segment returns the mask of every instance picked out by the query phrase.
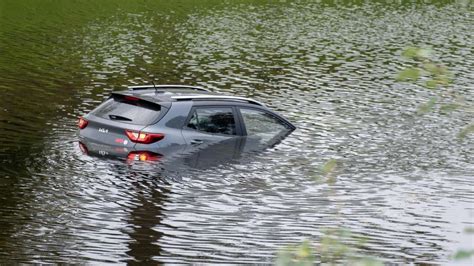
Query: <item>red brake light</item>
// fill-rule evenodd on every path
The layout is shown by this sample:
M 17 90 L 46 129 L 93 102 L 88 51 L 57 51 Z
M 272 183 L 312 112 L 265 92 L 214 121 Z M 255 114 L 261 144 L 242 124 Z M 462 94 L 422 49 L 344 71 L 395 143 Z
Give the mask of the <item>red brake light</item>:
M 133 142 L 147 144 L 153 143 L 159 141 L 164 138 L 164 134 L 158 133 L 147 133 L 138 131 L 126 130 L 126 134 L 131 141 Z
M 80 129 L 84 129 L 88 124 L 88 121 L 82 117 L 80 117 L 78 121 L 78 126 Z
M 136 97 L 132 96 L 124 96 L 124 100 L 129 101 L 139 101 L 140 99 Z

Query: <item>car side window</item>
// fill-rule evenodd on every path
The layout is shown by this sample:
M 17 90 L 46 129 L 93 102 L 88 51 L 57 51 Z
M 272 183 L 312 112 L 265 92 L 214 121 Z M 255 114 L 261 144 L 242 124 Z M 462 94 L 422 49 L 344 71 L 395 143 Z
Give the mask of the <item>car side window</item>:
M 233 111 L 233 109 L 229 107 L 202 107 L 194 109 L 194 110 L 187 126 L 189 128 L 204 132 L 211 133 L 232 135 L 236 135 L 236 126 Z
M 266 140 L 268 140 L 274 137 L 284 131 L 288 130 L 288 127 L 281 121 L 272 115 L 266 112 L 254 109 L 240 108 L 240 110 L 246 129 L 248 136 L 256 136 Z

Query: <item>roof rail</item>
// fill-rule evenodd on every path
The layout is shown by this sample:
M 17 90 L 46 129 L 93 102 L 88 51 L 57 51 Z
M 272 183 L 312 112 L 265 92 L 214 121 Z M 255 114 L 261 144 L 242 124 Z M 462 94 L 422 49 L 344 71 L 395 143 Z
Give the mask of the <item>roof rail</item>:
M 191 100 L 196 100 L 194 99 L 201 100 L 217 100 L 215 99 L 221 100 L 225 100 L 242 101 L 262 106 L 266 106 L 264 104 L 258 101 L 251 99 L 243 97 L 234 96 L 216 95 L 191 95 L 187 96 L 174 96 L 170 97 L 178 101 Z
M 155 85 L 151 84 L 153 85 L 146 85 L 128 86 L 129 91 L 130 90 L 134 90 L 151 89 L 157 88 L 158 89 L 190 89 L 200 91 L 210 92 L 210 90 L 200 87 L 185 85 Z

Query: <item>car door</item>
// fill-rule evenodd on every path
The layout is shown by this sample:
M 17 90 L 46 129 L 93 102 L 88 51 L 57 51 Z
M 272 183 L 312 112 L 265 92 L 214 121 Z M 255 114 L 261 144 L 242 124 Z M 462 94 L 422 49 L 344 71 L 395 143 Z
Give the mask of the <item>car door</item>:
M 280 141 L 284 137 L 290 133 L 293 129 L 289 124 L 275 115 L 268 111 L 264 110 L 247 107 L 240 107 L 238 108 L 242 122 L 242 130 L 247 137 L 244 150 L 245 152 L 261 150 L 274 145 Z
M 191 146 L 206 146 L 226 140 L 241 136 L 241 127 L 237 116 L 235 107 L 231 106 L 217 106 L 211 105 L 209 106 L 197 106 L 192 108 L 189 116 L 182 130 L 182 134 L 187 144 Z

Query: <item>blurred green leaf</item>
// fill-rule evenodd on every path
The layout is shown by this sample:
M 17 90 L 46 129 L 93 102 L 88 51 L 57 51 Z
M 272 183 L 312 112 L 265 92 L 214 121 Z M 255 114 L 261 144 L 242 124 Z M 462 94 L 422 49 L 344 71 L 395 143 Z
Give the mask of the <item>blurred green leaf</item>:
M 327 184 L 332 185 L 336 183 L 337 181 L 337 180 L 336 176 L 330 175 L 329 175 L 326 181 Z
M 474 124 L 471 124 L 469 125 L 463 129 L 458 133 L 458 138 L 463 139 L 461 138 L 465 138 L 468 134 L 470 134 L 474 132 Z
M 449 85 L 452 81 L 450 77 L 446 75 L 440 75 L 442 76 L 438 76 L 437 79 L 438 83 L 444 85 Z
M 276 265 L 281 266 L 294 265 L 292 264 L 293 262 L 292 249 L 289 247 L 286 248 L 278 252 L 276 261 Z
M 417 52 L 417 57 L 422 58 L 430 58 L 432 55 L 432 51 L 431 49 L 423 48 L 419 48 Z
M 418 68 L 406 68 L 400 72 L 396 78 L 397 80 L 402 81 L 417 81 L 420 76 L 420 69 Z
M 425 59 L 431 57 L 432 52 L 430 49 L 415 47 L 408 47 L 402 52 L 402 56 L 409 59 Z
M 362 235 L 357 235 L 353 237 L 356 241 L 356 245 L 359 246 L 363 246 L 368 242 L 368 238 L 366 236 Z
M 322 176 L 320 175 L 313 175 L 311 176 L 313 181 L 317 182 L 321 182 L 322 180 Z
M 450 103 L 448 104 L 443 105 L 440 107 L 440 111 L 444 113 L 447 113 L 455 110 L 460 108 L 462 106 L 459 104 L 454 103 Z
M 333 172 L 337 165 L 337 160 L 335 159 L 331 159 L 325 163 L 322 168 L 323 173 L 327 175 L 328 174 L 332 172 Z
M 473 255 L 474 255 L 474 250 L 458 250 L 455 254 L 453 258 L 455 259 L 453 260 L 460 260 L 464 259 L 469 258 Z
M 300 258 L 307 258 L 312 257 L 312 253 L 311 246 L 309 242 L 310 241 L 304 241 L 299 247 L 297 251 L 297 257 Z
M 437 67 L 434 63 L 428 62 L 423 64 L 423 68 L 428 72 L 432 73 L 433 74 L 437 72 Z
M 464 233 L 473 234 L 474 234 L 474 227 L 468 227 L 464 229 Z
M 279 252 L 277 256 L 276 265 L 283 266 L 309 266 L 314 264 L 315 259 L 312 248 L 311 243 L 307 240 L 297 246 L 291 246 L 286 248 Z
M 438 86 L 438 82 L 435 80 L 428 80 L 427 82 L 426 80 L 425 87 L 426 87 L 430 89 L 434 89 Z
M 446 67 L 441 65 L 437 65 L 432 71 L 429 71 L 434 75 L 445 75 L 449 74 L 449 72 Z
M 316 263 L 315 258 L 317 253 L 319 256 L 321 264 L 337 265 L 341 264 L 348 265 L 375 266 L 384 265 L 379 260 L 369 257 L 357 254 L 356 251 L 357 247 L 352 244 L 356 238 L 361 239 L 366 237 L 362 235 L 358 235 L 345 228 L 324 228 L 320 230 L 323 234 L 320 241 L 320 245 L 315 248 L 307 241 L 302 242 L 300 245 L 287 247 L 279 252 L 277 257 L 276 264 L 282 266 L 304 266 L 315 265 Z M 362 245 L 360 248 L 363 249 Z
M 402 56 L 410 59 L 413 58 L 415 58 L 417 56 L 419 48 L 415 47 L 410 47 L 406 48 L 402 53 Z
M 437 99 L 435 98 L 431 98 L 428 102 L 419 106 L 417 110 L 417 114 L 421 115 L 430 112 L 433 108 L 437 101 Z

